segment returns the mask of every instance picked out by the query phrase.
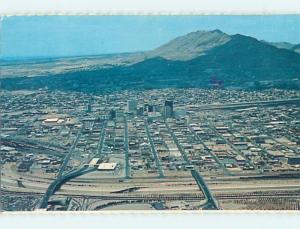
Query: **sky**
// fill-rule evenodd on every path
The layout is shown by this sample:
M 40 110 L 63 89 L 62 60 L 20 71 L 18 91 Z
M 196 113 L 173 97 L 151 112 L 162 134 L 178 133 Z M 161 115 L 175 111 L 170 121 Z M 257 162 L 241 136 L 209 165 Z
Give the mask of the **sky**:
M 15 59 L 43 57 L 77 56 L 142 51 L 151 50 L 161 45 L 178 36 L 199 30 L 210 30 L 219 29 L 229 34 L 234 34 L 238 33 L 255 37 L 255 38 L 274 42 L 284 41 L 294 43 L 300 43 L 300 15 L 282 15 L 272 16 L 267 16 L 15 16 L 2 18 L 1 31 L 1 58 L 11 58 Z

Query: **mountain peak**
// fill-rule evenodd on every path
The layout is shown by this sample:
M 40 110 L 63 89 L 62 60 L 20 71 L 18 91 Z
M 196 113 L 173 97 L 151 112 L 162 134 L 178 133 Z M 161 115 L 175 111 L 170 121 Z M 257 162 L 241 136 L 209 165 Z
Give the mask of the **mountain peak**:
M 201 31 L 201 30 L 189 33 L 185 35 L 176 38 L 164 45 L 159 47 L 156 49 L 147 53 L 147 56 L 151 57 L 160 56 L 172 60 L 189 60 L 205 54 L 209 50 L 213 48 L 224 44 L 230 40 L 231 38 L 229 35 L 217 29 L 210 31 Z
M 192 36 L 217 36 L 222 35 L 222 36 L 226 35 L 228 36 L 227 34 L 218 29 L 214 29 L 216 30 L 200 30 L 194 31 L 182 36 L 180 36 L 174 39 L 175 40 L 179 38 L 187 37 Z
M 211 32 L 220 33 L 220 34 L 224 34 L 225 33 L 218 29 L 214 29 L 216 30 L 212 30 Z

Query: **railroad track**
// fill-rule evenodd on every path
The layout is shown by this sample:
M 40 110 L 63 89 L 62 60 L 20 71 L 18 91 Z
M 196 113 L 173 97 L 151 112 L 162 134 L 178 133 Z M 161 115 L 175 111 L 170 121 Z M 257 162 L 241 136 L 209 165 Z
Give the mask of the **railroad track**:
M 267 197 L 270 198 L 300 198 L 300 193 L 274 193 L 270 194 L 266 193 L 254 193 L 250 194 L 220 194 L 215 195 L 217 199 L 251 199 Z
M 117 195 L 85 195 L 63 194 L 57 194 L 60 196 L 67 196 L 75 198 L 80 198 L 84 196 L 88 198 L 95 198 L 105 200 L 149 200 L 147 201 L 156 200 L 163 200 L 167 201 L 178 200 L 204 200 L 204 196 L 200 194 L 180 195 L 129 195 L 125 194 Z M 300 198 L 300 193 L 292 193 L 277 192 L 273 193 L 257 193 L 235 194 L 215 194 L 216 199 L 222 200 L 223 199 L 244 199 L 267 198 Z M 35 193 L 19 192 L 5 191 L 3 189 L 2 194 L 5 195 L 22 195 L 26 196 L 31 195 L 43 196 L 43 193 Z
M 177 201 L 181 200 L 190 201 L 194 201 L 205 200 L 204 196 L 131 196 L 133 197 L 125 196 L 101 196 L 100 198 L 103 200 L 133 200 L 152 201 Z

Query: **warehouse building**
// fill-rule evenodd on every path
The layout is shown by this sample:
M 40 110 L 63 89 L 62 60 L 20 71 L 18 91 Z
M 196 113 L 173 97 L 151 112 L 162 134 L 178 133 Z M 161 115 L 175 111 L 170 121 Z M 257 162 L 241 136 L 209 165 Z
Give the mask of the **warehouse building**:
M 103 171 L 114 171 L 116 169 L 117 165 L 117 163 L 102 163 L 98 166 L 98 170 Z

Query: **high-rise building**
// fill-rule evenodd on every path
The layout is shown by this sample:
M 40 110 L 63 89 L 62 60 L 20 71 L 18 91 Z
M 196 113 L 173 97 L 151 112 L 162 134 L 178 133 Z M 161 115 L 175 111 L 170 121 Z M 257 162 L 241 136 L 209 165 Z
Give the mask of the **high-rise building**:
M 143 116 L 144 114 L 144 107 L 139 107 L 137 110 L 137 115 L 139 116 Z
M 137 110 L 137 101 L 135 100 L 128 100 L 127 103 L 127 112 L 131 113 L 135 113 Z
M 149 105 L 148 108 L 148 112 L 154 112 L 154 106 L 153 105 Z
M 87 105 L 86 110 L 87 113 L 90 113 L 92 111 L 92 107 L 90 101 Z
M 112 109 L 111 111 L 110 109 L 110 119 L 112 120 L 116 118 L 116 111 Z
M 164 116 L 165 118 L 169 118 L 173 117 L 173 101 L 167 100 L 166 102 L 165 100 L 164 112 Z
M 150 112 L 150 113 L 155 111 L 154 108 L 155 108 L 154 105 L 149 104 L 145 104 L 144 107 L 144 111 L 146 112 Z
M 144 105 L 144 111 L 147 112 L 148 112 L 148 110 L 149 104 L 147 103 L 145 104 Z

